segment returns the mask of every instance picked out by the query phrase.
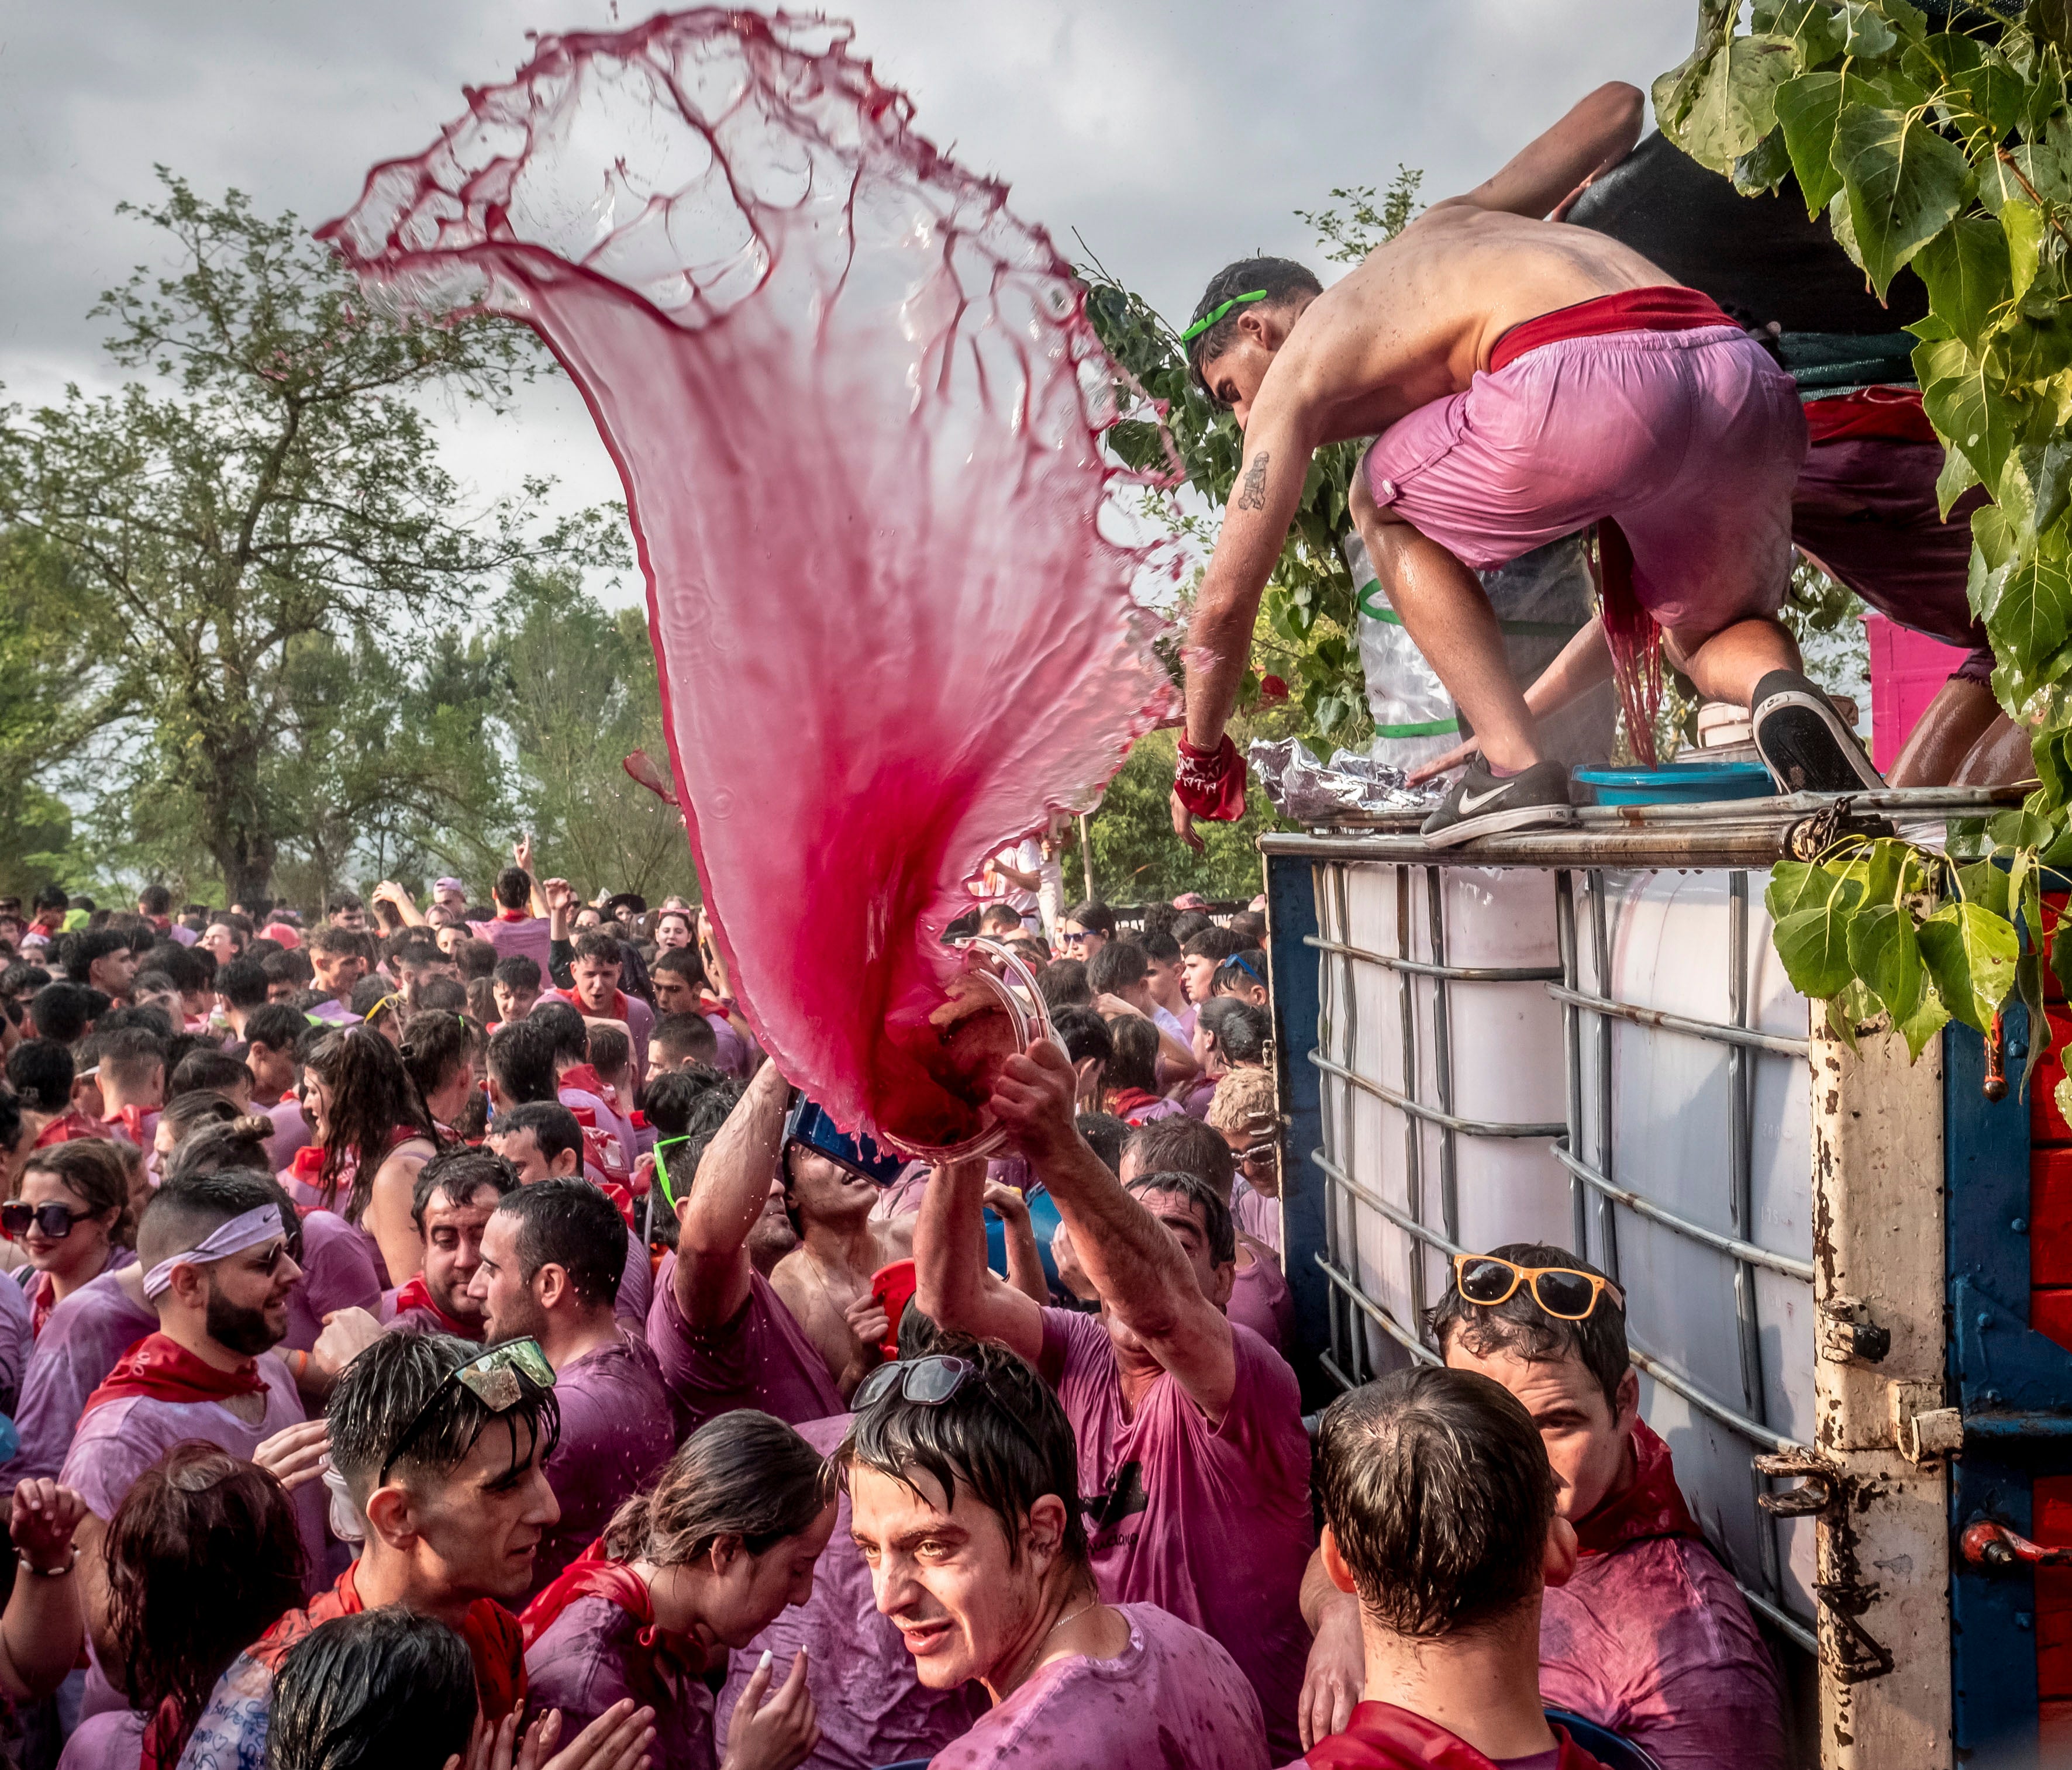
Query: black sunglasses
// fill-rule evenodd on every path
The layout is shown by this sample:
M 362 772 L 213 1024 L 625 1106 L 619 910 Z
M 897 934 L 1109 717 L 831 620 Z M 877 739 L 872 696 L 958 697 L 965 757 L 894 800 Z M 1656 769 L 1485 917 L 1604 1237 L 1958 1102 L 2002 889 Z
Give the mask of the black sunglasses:
M 968 1382 L 973 1382 L 1042 1460 L 1044 1453 L 1023 1422 L 970 1361 L 953 1355 L 936 1354 L 884 1364 L 865 1378 L 853 1394 L 851 1411 L 860 1414 L 889 1397 L 895 1389 L 905 1400 L 921 1406 L 939 1407 L 949 1401 Z
M 19 1240 L 34 1226 L 48 1239 L 61 1240 L 68 1237 L 76 1223 L 98 1214 L 92 1210 L 73 1211 L 56 1201 L 35 1205 L 20 1200 L 0 1203 L 0 1234 L 10 1241 Z

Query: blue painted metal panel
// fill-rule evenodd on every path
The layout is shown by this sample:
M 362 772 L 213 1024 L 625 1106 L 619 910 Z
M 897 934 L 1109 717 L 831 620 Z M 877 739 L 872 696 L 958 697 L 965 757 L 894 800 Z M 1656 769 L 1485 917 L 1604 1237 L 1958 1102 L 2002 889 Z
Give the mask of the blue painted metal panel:
M 1303 942 L 1318 934 L 1314 869 L 1309 861 L 1268 856 L 1266 877 L 1279 1097 L 1291 1121 L 1284 1151 L 1284 1263 L 1295 1309 L 1298 1343 L 1312 1349 L 1330 1345 L 1328 1286 L 1314 1259 L 1326 1246 L 1325 1178 L 1306 1156 L 1323 1145 L 1319 1073 L 1307 1056 L 1318 1044 L 1321 955 Z
M 1980 1036 L 1954 1023 L 1944 1032 L 1946 1213 L 1951 1326 L 1949 1370 L 1953 1396 L 1967 1418 L 1987 1416 L 1951 1467 L 1953 1544 L 1969 1521 L 1984 1513 L 2027 1535 L 2031 1528 L 2033 1476 L 2072 1466 L 2072 1446 L 2062 1435 L 2022 1431 L 2023 1416 L 2072 1408 L 2072 1355 L 2029 1330 L 2029 1108 L 2013 1091 L 1996 1103 L 1984 1096 L 1987 1051 Z M 2038 1719 L 2034 1580 L 2025 1569 L 1992 1572 L 1954 1560 L 1951 1598 L 1954 1734 L 1960 1756 L 1996 1747 L 2026 1757 L 2035 1750 Z M 2010 1069 L 2018 1078 L 2027 1016 L 2016 1006 L 2004 1018 Z

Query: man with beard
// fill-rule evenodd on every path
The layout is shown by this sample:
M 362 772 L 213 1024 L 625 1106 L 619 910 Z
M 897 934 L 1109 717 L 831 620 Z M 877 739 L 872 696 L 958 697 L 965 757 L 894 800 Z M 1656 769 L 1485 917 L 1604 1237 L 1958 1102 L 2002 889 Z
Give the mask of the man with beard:
M 101 1547 L 108 1526 L 137 1477 L 178 1443 L 198 1439 L 269 1469 L 294 1495 L 309 1569 L 322 1571 L 324 1542 L 323 1488 L 315 1482 L 325 1428 L 306 1423 L 302 1400 L 286 1363 L 272 1351 L 287 1333 L 290 1292 L 302 1275 L 290 1253 L 278 1188 L 268 1176 L 232 1171 L 167 1181 L 152 1197 L 140 1222 L 137 1249 L 144 1299 L 158 1312 L 158 1327 L 127 1350 L 87 1400 L 60 1476 L 61 1484 L 81 1493 L 89 1511 L 77 1530 L 94 1666 L 88 1677 L 89 1697 L 95 1695 L 101 1657 L 116 1649 L 109 1627 L 110 1595 Z
M 670 1411 L 655 1361 L 644 1344 L 616 1323 L 613 1309 L 629 1254 L 623 1223 L 607 1199 L 586 1181 L 560 1178 L 517 1189 L 500 1201 L 483 1232 L 479 1262 L 467 1292 L 493 1343 L 525 1338 L 536 1341 L 553 1370 L 561 1421 L 560 1441 L 542 1464 L 561 1513 L 540 1543 L 532 1590 L 542 1589 L 600 1535 L 618 1508 L 668 1460 L 676 1445 Z
M 825 1230 L 824 1247 L 846 1245 L 847 1229 L 818 1223 L 811 1214 L 824 1200 L 808 1176 L 804 1199 L 783 1186 L 780 1160 L 790 1086 L 767 1063 L 752 1080 L 695 1167 L 678 1164 L 668 1152 L 678 1226 L 678 1250 L 657 1273 L 647 1335 L 676 1410 L 679 1436 L 734 1407 L 757 1407 L 796 1425 L 841 1413 L 847 1399 L 837 1377 L 869 1368 L 860 1340 L 885 1334 L 884 1315 L 865 1292 L 861 1306 L 832 1302 L 819 1322 L 841 1321 L 847 1337 L 831 1359 L 806 1330 L 772 1279 L 765 1279 L 752 1247 L 759 1230 L 766 1235 L 773 1192 L 799 1216 L 800 1232 Z M 830 1250 L 827 1264 L 796 1272 L 802 1287 L 840 1267 Z M 839 1213 L 842 1196 L 837 1183 L 828 1193 Z
M 479 1342 L 485 1337 L 483 1310 L 469 1287 L 481 1263 L 484 1228 L 500 1201 L 520 1188 L 519 1177 L 509 1162 L 490 1150 L 462 1148 L 437 1156 L 420 1170 L 413 1196 L 413 1216 L 424 1244 L 424 1265 L 419 1274 L 392 1295 L 388 1324 L 393 1332 L 444 1333 Z

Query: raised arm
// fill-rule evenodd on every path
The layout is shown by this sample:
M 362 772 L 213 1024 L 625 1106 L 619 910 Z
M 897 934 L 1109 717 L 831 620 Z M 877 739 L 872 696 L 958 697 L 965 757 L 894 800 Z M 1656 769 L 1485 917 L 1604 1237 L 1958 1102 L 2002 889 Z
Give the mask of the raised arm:
M 1545 218 L 1581 185 L 1624 159 L 1639 138 L 1645 97 L 1637 87 L 1614 80 L 1592 92 L 1479 187 L 1433 205 L 1433 209 L 1464 206 L 1507 212 L 1536 219 Z
M 10 1532 L 15 1552 L 23 1562 L 0 1624 L 0 1690 L 18 1703 L 39 1701 L 56 1691 L 72 1669 L 84 1637 L 83 1581 L 75 1532 L 89 1514 L 80 1494 L 47 1479 L 18 1482 L 12 1498 Z
M 731 1320 L 749 1296 L 751 1266 L 746 1241 L 766 1206 L 779 1162 L 790 1088 L 773 1063 L 758 1071 L 705 1152 L 688 1193 L 678 1204 L 679 1244 L 673 1281 L 677 1305 L 693 1329 L 715 1328 Z
M 1235 1389 L 1235 1365 L 1232 1332 L 1222 1311 L 1204 1295 L 1194 1270 L 1171 1232 L 1127 1190 L 1079 1136 L 1074 1121 L 1075 1080 L 1072 1066 L 1063 1053 L 1046 1042 L 1005 1063 L 991 1105 L 1054 1199 L 1081 1263 L 1108 1310 L 1132 1331 L 1211 1420 L 1220 1419 Z
M 968 1332 L 980 1338 L 997 1340 L 1033 1363 L 1042 1352 L 1043 1331 L 1041 1304 L 997 1279 L 987 1267 L 983 1210 L 987 1176 L 984 1160 L 971 1160 L 933 1170 L 915 1229 L 914 1250 L 919 1304 L 923 1312 L 941 1327 Z

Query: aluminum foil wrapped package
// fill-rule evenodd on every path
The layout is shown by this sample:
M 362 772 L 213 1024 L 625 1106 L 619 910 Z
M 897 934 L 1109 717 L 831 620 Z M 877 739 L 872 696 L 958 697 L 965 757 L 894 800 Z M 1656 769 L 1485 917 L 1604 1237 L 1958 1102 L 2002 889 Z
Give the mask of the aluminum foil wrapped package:
M 1278 811 L 1290 820 L 1309 823 L 1328 823 L 1347 814 L 1424 813 L 1440 803 L 1450 782 L 1445 778 L 1410 786 L 1403 770 L 1363 754 L 1342 749 L 1334 751 L 1327 764 L 1320 764 L 1299 739 L 1254 740 L 1248 748 L 1249 765 Z

